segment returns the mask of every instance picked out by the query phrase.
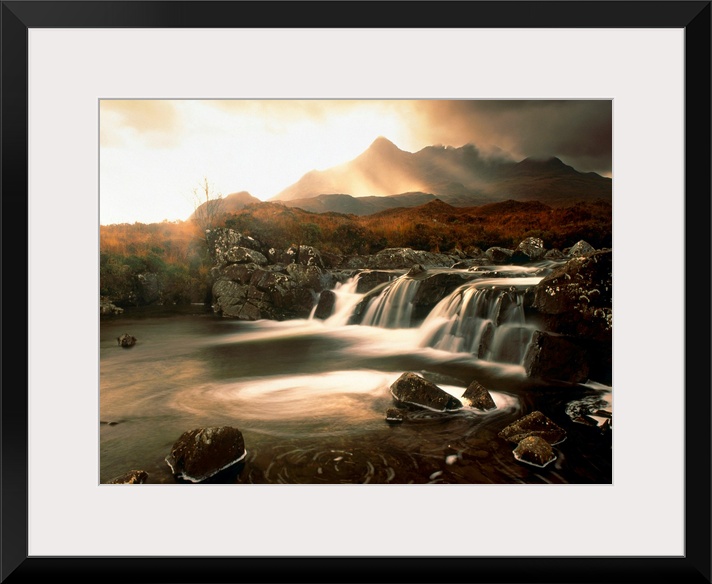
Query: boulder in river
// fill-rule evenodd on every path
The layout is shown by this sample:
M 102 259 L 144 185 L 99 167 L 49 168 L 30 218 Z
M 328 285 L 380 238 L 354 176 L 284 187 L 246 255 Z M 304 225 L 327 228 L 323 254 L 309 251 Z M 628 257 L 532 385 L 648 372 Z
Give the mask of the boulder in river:
M 439 411 L 448 411 L 462 409 L 463 405 L 462 402 L 433 383 L 414 373 L 410 372 L 405 372 L 390 386 L 391 392 L 396 401 L 418 407 Z
M 402 423 L 404 420 L 404 415 L 403 411 L 402 411 L 397 408 L 389 408 L 386 412 L 385 420 L 389 423 L 393 424 Z
M 466 389 L 462 396 L 463 399 L 468 401 L 473 408 L 485 411 L 487 410 L 496 409 L 496 405 L 489 392 L 486 388 L 477 381 L 473 380 Z
M 169 454 L 165 459 L 176 479 L 197 483 L 203 482 L 236 465 L 245 458 L 246 454 L 243 436 L 239 429 L 227 426 L 199 428 L 183 433 L 174 444 Z
M 116 338 L 119 346 L 127 348 L 136 345 L 137 339 L 131 335 L 125 333 Z
M 509 248 L 496 247 L 491 247 L 486 250 L 486 255 L 493 263 L 498 265 L 505 264 L 510 264 L 514 251 Z
M 499 432 L 499 437 L 507 440 L 510 442 L 517 444 L 527 437 L 532 436 L 536 436 L 545 440 L 550 444 L 557 444 L 565 440 L 567 432 L 539 411 L 534 411 L 512 423 Z
M 545 440 L 538 436 L 528 436 L 521 440 L 513 451 L 514 458 L 519 461 L 539 467 L 544 467 L 557 458 L 550 444 Z
M 579 383 L 587 380 L 590 372 L 590 354 L 586 347 L 578 339 L 536 330 L 524 356 L 523 364 L 526 373 L 530 378 L 561 381 L 567 383 Z
M 315 310 L 314 317 L 322 320 L 326 319 L 332 315 L 334 310 L 336 299 L 335 293 L 331 290 L 325 290 L 320 293 L 319 300 Z
M 513 264 L 522 264 L 539 260 L 543 257 L 546 251 L 544 247 L 544 242 L 540 238 L 528 237 L 522 241 L 514 251 L 511 260 Z

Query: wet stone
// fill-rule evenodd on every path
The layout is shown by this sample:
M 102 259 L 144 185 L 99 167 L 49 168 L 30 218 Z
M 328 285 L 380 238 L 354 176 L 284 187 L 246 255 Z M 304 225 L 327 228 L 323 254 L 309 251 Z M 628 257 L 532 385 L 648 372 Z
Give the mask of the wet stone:
M 385 419 L 388 423 L 393 424 L 403 423 L 405 417 L 403 412 L 396 408 L 389 408 L 386 413 Z
M 470 403 L 471 407 L 485 411 L 493 409 L 496 409 L 496 405 L 488 390 L 477 381 L 473 380 L 469 385 L 463 394 L 462 398 Z
M 127 348 L 135 345 L 138 340 L 134 337 L 125 333 L 116 338 L 119 346 Z
M 314 318 L 325 320 L 333 314 L 336 301 L 336 294 L 331 290 L 325 290 L 321 292 L 317 306 L 314 314 Z
M 173 446 L 170 453 L 165 460 L 176 478 L 194 483 L 203 482 L 233 466 L 245 458 L 246 452 L 242 433 L 236 428 L 224 426 L 196 429 L 183 433 Z
M 396 401 L 441 412 L 461 409 L 463 406 L 462 402 L 449 394 L 433 383 L 414 373 L 410 372 L 405 372 L 390 387 L 392 394 Z
M 528 436 L 520 441 L 517 446 L 513 451 L 514 458 L 518 461 L 540 467 L 544 467 L 556 459 L 556 456 L 550 444 L 545 440 L 538 436 Z
M 504 428 L 499 434 L 499 437 L 518 444 L 522 440 L 527 437 L 534 436 L 544 439 L 550 444 L 557 444 L 563 441 L 566 437 L 566 431 L 551 420 L 539 411 L 534 411 Z

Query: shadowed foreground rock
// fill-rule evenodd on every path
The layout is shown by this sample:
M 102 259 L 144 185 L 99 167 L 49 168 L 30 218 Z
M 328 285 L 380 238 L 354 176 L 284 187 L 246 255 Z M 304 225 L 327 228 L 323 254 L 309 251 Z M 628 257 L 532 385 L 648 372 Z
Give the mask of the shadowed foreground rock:
M 106 482 L 106 484 L 144 484 L 148 477 L 148 473 L 143 470 L 132 470 L 127 472 L 122 475 L 115 477 Z
M 529 436 L 521 440 L 513 452 L 514 458 L 522 462 L 540 467 L 544 467 L 548 464 L 556 459 L 554 452 L 550 444 L 542 438 L 537 436 Z
M 452 396 L 433 383 L 418 375 L 411 372 L 405 372 L 390 387 L 393 396 L 397 402 L 408 404 L 438 411 L 445 411 L 462 409 L 463 405 L 458 399 Z
M 536 331 L 533 336 L 525 355 L 523 363 L 526 374 L 532 378 L 554 380 L 571 383 L 578 383 L 586 381 L 590 374 L 589 353 L 580 341 L 573 338 L 541 331 Z
M 496 405 L 487 389 L 474 379 L 469 385 L 461 397 L 468 401 L 472 407 L 481 410 L 487 410 L 496 409 Z
M 556 444 L 562 442 L 566 437 L 566 431 L 551 420 L 539 411 L 535 411 L 514 422 L 506 427 L 499 433 L 499 437 L 517 444 L 527 437 L 532 436 L 536 436 L 545 440 L 550 444 Z
M 245 458 L 246 454 L 242 433 L 236 428 L 226 426 L 195 429 L 184 433 L 174 444 L 169 455 L 165 459 L 176 479 L 180 479 L 194 483 L 203 482 L 234 466 Z

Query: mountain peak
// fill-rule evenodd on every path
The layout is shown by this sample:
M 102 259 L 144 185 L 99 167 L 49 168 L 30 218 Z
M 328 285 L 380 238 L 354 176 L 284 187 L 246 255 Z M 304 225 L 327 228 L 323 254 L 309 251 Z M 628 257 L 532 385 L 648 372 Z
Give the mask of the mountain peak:
M 372 143 L 369 148 L 381 151 L 390 150 L 400 150 L 395 144 L 386 138 L 382 136 L 378 136 Z

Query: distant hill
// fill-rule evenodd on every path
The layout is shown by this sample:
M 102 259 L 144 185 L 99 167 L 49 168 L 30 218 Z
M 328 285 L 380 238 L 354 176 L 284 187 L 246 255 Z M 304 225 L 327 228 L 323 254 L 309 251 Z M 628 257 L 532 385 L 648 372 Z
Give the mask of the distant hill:
M 404 193 L 399 195 L 354 197 L 350 195 L 343 194 L 319 195 L 311 198 L 295 199 L 283 202 L 286 206 L 299 208 L 307 211 L 317 213 L 332 212 L 359 215 L 370 215 L 388 209 L 403 207 L 414 207 L 436 199 L 435 195 L 424 193 Z
M 554 157 L 543 159 L 527 158 L 519 162 L 499 156 L 490 157 L 483 154 L 472 144 L 459 147 L 429 146 L 415 153 L 405 152 L 385 138 L 379 137 L 360 155 L 350 162 L 321 171 L 313 170 L 269 200 L 317 212 L 330 211 L 362 215 L 400 206 L 414 206 L 435 198 L 455 206 L 474 206 L 506 200 L 536 200 L 552 206 L 568 205 L 577 201 L 612 200 L 612 180 L 592 172 L 582 173 Z M 401 197 L 396 201 L 376 201 L 381 197 L 394 197 Z
M 221 212 L 232 213 L 242 210 L 247 206 L 256 203 L 260 203 L 261 201 L 246 191 L 242 191 L 229 194 L 221 199 Z M 195 214 L 205 207 L 206 203 L 204 203 L 197 207 L 194 213 L 189 218 L 189 220 L 194 220 Z M 212 204 L 215 201 L 211 201 Z

